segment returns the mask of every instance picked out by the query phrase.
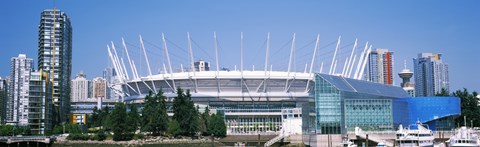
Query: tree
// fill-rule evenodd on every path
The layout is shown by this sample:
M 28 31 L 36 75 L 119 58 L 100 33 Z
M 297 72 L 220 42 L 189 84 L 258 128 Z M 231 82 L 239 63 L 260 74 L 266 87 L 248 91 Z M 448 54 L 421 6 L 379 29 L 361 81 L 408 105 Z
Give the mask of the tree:
M 146 97 L 145 100 L 144 108 L 142 111 L 142 131 L 152 132 L 153 135 L 160 135 L 162 131 L 163 132 L 167 131 L 168 127 L 168 121 L 166 97 L 163 95 L 163 91 L 160 90 L 157 94 L 153 95 L 151 91 Z
M 93 109 L 93 113 L 89 116 L 89 121 L 87 121 L 87 126 L 92 127 L 97 127 L 101 126 L 101 120 L 100 115 L 101 111 L 95 106 Z
M 191 95 L 189 90 L 188 89 L 185 93 L 181 88 L 177 88 L 177 95 L 174 99 L 173 102 L 173 108 L 174 114 L 173 119 L 177 121 L 178 122 L 183 133 L 181 134 L 186 135 L 194 135 L 198 130 L 197 120 L 198 118 L 198 114 L 193 102 L 191 99 Z
M 457 124 L 464 124 L 464 118 L 465 116 L 467 120 L 466 124 L 468 124 L 468 122 L 473 121 L 474 123 L 473 125 L 476 127 L 480 126 L 480 108 L 478 105 L 478 100 L 477 96 L 478 94 L 477 92 L 473 92 L 472 94 L 469 93 L 467 89 L 464 88 L 463 91 L 459 90 L 453 93 L 453 96 L 458 97 L 460 98 L 461 104 L 461 116 L 459 117 L 455 120 Z
M 137 130 L 140 123 L 140 116 L 137 110 L 137 108 L 135 104 L 131 104 L 130 106 L 130 110 L 127 115 L 128 115 L 127 120 L 128 127 L 127 130 L 129 132 L 135 132 Z
M 81 134 L 82 132 L 81 126 L 77 124 L 73 124 L 65 123 L 67 124 L 56 125 L 53 130 L 52 133 L 55 134 L 61 134 L 65 133 L 72 134 Z
M 210 111 L 208 107 L 208 105 L 205 109 L 204 113 L 201 114 L 198 120 L 199 120 L 198 123 L 199 128 L 198 129 L 202 134 L 203 135 L 207 136 L 208 134 L 209 136 L 208 132 L 208 128 L 210 120 Z M 199 109 L 197 105 L 197 110 Z M 198 110 L 197 113 L 199 113 Z
M 155 107 L 155 101 L 152 95 L 152 94 L 151 90 L 148 95 L 145 97 L 144 102 L 144 107 L 142 110 L 142 121 L 141 130 L 143 131 L 150 132 L 154 132 L 154 127 L 152 123 L 153 122 L 152 117 Z
M 181 135 L 182 134 L 183 134 L 182 128 L 181 130 L 179 123 L 175 120 L 174 120 L 170 121 L 170 122 L 168 126 L 168 133 L 169 133 L 176 137 L 177 136 Z
M 212 114 L 211 119 L 211 121 L 208 128 L 209 129 L 208 133 L 212 135 L 218 137 L 222 137 L 226 136 L 226 125 L 222 116 L 222 113 L 218 111 L 217 112 L 216 114 Z
M 110 110 L 108 109 L 110 109 L 107 105 L 104 110 L 100 110 L 99 120 L 101 121 L 99 126 L 104 126 L 102 127 L 106 130 L 111 130 L 111 123 L 110 119 L 108 119 L 110 114 Z
M 114 134 L 113 136 L 113 140 L 117 141 L 126 140 L 131 140 L 133 137 L 133 133 L 131 132 L 129 132 L 128 127 L 126 123 L 127 122 L 127 118 L 126 107 L 124 103 L 116 103 L 115 106 L 114 110 L 112 112 L 109 116 L 109 119 L 111 123 L 111 128 Z
M 442 88 L 440 92 L 434 95 L 437 96 L 450 96 L 449 92 L 444 88 Z
M 167 112 L 167 97 L 163 95 L 163 91 L 160 89 L 158 93 L 156 95 L 156 101 L 158 102 L 157 109 L 158 124 L 157 127 L 158 132 L 163 132 L 167 131 L 168 127 L 169 119 Z

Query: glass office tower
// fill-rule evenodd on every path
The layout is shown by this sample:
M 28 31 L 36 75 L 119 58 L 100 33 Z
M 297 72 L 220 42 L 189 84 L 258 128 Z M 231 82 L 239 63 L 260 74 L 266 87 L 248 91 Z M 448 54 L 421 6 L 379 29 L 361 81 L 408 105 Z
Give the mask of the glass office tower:
M 68 122 L 70 109 L 70 88 L 71 84 L 72 54 L 72 28 L 69 17 L 63 12 L 59 10 L 46 9 L 42 13 L 39 27 L 38 46 L 38 69 L 49 73 L 49 77 L 53 77 L 53 98 L 55 106 L 56 118 L 55 117 L 56 123 L 64 122 Z
M 413 59 L 414 64 L 415 90 L 415 96 L 419 97 L 422 96 L 433 96 L 438 93 L 440 93 L 443 88 L 449 93 L 450 89 L 448 71 L 448 65 L 442 62 L 442 54 L 422 53 L 417 56 L 419 57 Z

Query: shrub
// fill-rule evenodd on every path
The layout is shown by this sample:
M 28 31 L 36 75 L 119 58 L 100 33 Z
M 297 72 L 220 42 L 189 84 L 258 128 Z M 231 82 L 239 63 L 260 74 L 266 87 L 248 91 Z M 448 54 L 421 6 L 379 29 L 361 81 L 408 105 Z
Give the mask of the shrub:
M 135 134 L 133 137 L 135 140 L 144 139 L 144 135 L 142 134 Z

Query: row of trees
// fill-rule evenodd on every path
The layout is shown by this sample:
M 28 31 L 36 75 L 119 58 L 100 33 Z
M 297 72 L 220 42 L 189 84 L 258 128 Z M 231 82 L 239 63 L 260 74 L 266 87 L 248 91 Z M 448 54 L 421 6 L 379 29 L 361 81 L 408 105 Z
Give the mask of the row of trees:
M 167 111 L 169 107 L 167 104 L 167 97 L 164 96 L 162 90 L 155 94 L 151 92 L 146 96 L 142 110 L 138 111 L 137 106 L 134 104 L 129 105 L 129 109 L 124 103 L 116 103 L 114 109 L 110 112 L 108 107 L 104 110 L 99 110 L 95 109 L 93 114 L 87 119 L 87 126 L 93 128 L 100 128 L 103 130 L 113 132 L 113 140 L 131 140 L 137 131 L 145 132 L 146 134 L 154 136 L 164 135 L 181 136 L 193 136 L 200 132 L 203 135 L 211 135 L 219 137 L 226 135 L 226 125 L 223 119 L 223 115 L 219 112 L 211 115 L 208 106 L 203 114 L 199 113 L 199 106 L 195 107 L 189 91 L 185 91 L 180 88 L 177 88 L 177 95 L 174 99 L 171 107 L 174 114 L 172 118 L 169 118 Z
M 0 125 L 0 136 L 6 136 L 23 135 L 30 135 L 31 133 L 30 128 L 27 126 L 22 126 L 4 125 Z
M 462 125 L 465 123 L 469 125 L 472 121 L 474 127 L 480 127 L 480 112 L 479 99 L 477 98 L 478 94 L 478 93 L 474 91 L 474 92 L 470 93 L 465 87 L 463 90 L 458 90 L 450 94 L 444 89 L 442 89 L 440 93 L 436 94 L 436 96 L 450 96 L 459 97 L 461 102 L 460 107 L 461 105 L 461 116 L 454 121 L 458 124 Z M 464 122 L 464 121 L 466 117 L 467 122 Z

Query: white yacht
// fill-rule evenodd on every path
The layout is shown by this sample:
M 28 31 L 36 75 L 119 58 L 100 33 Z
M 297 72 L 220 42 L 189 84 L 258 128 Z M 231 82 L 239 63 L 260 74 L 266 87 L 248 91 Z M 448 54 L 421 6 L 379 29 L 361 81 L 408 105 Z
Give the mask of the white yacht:
M 417 122 L 417 129 L 412 129 L 411 125 L 407 128 L 403 128 L 401 124 L 399 127 L 399 130 L 397 131 L 396 136 L 395 144 L 400 147 L 433 147 L 434 145 L 434 139 L 433 132 L 426 125 L 426 127 L 419 122 Z
M 453 134 L 447 142 L 447 143 L 449 147 L 480 147 L 480 142 L 479 138 L 475 132 L 476 131 L 471 128 L 468 128 L 464 126 L 458 129 L 456 129 L 454 135 Z

